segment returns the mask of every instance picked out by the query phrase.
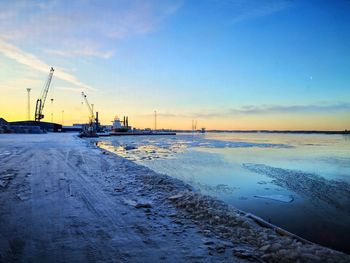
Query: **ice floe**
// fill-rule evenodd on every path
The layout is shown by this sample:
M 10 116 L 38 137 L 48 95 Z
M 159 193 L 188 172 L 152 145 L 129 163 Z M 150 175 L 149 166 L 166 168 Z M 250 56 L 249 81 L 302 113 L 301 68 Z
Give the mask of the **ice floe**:
M 350 212 L 350 185 L 347 183 L 342 181 L 328 180 L 316 174 L 306 173 L 302 171 L 278 168 L 262 164 L 244 163 L 243 167 L 251 171 L 268 176 L 273 179 L 272 183 L 292 191 L 310 199 L 313 203 L 324 202 L 338 209 L 342 209 L 344 211 Z
M 286 144 L 263 143 L 219 140 L 211 139 L 207 139 L 200 136 L 184 135 L 179 136 L 160 136 L 154 139 L 150 139 L 147 137 L 138 137 L 137 140 L 129 137 L 119 138 L 114 137 L 104 138 L 97 142 L 97 146 L 107 149 L 112 150 L 121 156 L 135 161 L 148 160 L 159 158 L 173 158 L 174 154 L 183 152 L 189 148 L 250 148 L 254 147 L 263 148 L 292 148 L 293 146 Z

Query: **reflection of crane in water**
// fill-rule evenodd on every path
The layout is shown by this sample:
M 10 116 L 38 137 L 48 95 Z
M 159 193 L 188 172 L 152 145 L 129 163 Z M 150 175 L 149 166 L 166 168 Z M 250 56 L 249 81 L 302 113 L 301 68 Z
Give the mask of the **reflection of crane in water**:
M 53 67 L 51 67 L 46 83 L 43 89 L 41 97 L 36 101 L 35 117 L 35 121 L 37 122 L 41 122 L 39 121 L 44 118 L 43 111 L 48 92 L 51 82 L 54 71 Z

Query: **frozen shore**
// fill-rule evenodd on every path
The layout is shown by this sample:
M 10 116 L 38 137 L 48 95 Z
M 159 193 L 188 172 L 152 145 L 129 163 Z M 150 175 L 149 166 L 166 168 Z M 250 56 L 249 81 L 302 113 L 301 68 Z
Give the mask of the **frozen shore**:
M 269 224 L 252 215 L 244 213 L 219 201 L 192 191 L 191 187 L 178 180 L 165 175 L 158 174 L 149 169 L 92 145 L 89 141 L 76 138 L 73 134 L 45 134 L 41 135 L 0 135 L 0 262 L 170 262 L 298 262 L 350 262 L 350 256 L 306 241 Z

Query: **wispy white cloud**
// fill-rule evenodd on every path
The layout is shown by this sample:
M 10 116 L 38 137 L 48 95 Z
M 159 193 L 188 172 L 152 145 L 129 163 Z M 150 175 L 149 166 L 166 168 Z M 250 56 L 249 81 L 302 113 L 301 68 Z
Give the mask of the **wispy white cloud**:
M 293 1 L 289 0 L 263 0 L 265 1 L 257 0 L 223 0 L 219 1 L 213 0 L 217 6 L 218 11 L 230 12 L 230 19 L 227 21 L 232 24 L 244 21 L 255 19 L 262 17 L 268 16 L 286 9 L 293 6 Z
M 59 87 L 55 87 L 55 89 L 59 90 L 70 91 L 75 92 L 79 93 L 77 92 L 81 93 L 82 91 L 81 89 L 77 87 L 67 86 L 57 86 Z
M 28 53 L 9 43 L 5 41 L 0 39 L 0 52 L 5 56 L 14 60 L 19 63 L 37 71 L 43 72 L 47 73 L 51 66 L 44 62 L 32 54 Z M 81 89 L 94 90 L 92 87 L 83 83 L 77 79 L 77 77 L 59 68 L 55 67 L 55 77 L 68 82 L 81 88 Z
M 0 35 L 12 43 L 26 43 L 39 44 L 38 46 L 46 49 L 52 54 L 68 57 L 97 57 L 107 59 L 113 56 L 116 45 L 116 41 L 134 35 L 146 34 L 157 30 L 165 19 L 175 13 L 181 6 L 183 0 L 163 0 L 161 1 L 149 0 L 140 1 L 136 0 L 124 1 L 126 0 L 104 1 L 89 0 L 79 1 L 58 1 L 54 0 L 42 1 L 29 0 L 27 1 L 0 1 Z
M 73 49 L 55 50 L 49 49 L 45 50 L 46 53 L 53 54 L 65 57 L 97 57 L 107 59 L 112 58 L 115 52 L 113 51 L 101 51 L 94 49 L 90 47 L 85 47 L 83 48 Z
M 17 78 L 6 81 L 0 83 L 0 89 L 2 92 L 6 92 L 18 90 L 24 90 L 24 88 L 34 88 L 39 87 L 42 85 L 42 81 L 41 80 L 28 77 L 21 77 Z M 25 87 L 24 85 L 25 82 Z
M 79 57 L 86 58 L 94 57 L 108 59 L 114 56 L 117 43 L 121 39 L 134 35 L 150 33 L 157 29 L 167 17 L 175 13 L 181 6 L 182 0 L 171 1 L 167 0 L 162 1 L 148 0 L 143 1 L 133 0 L 127 1 L 123 0 L 109 1 L 86 0 L 82 1 L 60 1 L 54 0 L 42 1 L 30 0 L 26 1 L 15 0 L 13 1 L 0 1 L 0 53 L 9 58 L 36 71 L 47 73 L 51 65 L 40 59 L 35 55 L 25 51 L 27 46 L 35 46 L 38 52 L 42 51 L 48 54 L 62 57 L 66 59 Z M 68 70 L 56 66 L 54 76 L 68 82 L 81 89 L 94 90 L 90 86 L 82 82 Z
M 240 14 L 233 18 L 231 22 L 238 22 L 253 19 L 270 15 L 279 12 L 292 6 L 292 2 L 290 1 L 281 0 L 279 1 L 256 1 L 252 5 L 248 5 L 244 8 L 242 9 Z
M 174 118 L 230 118 L 240 116 L 245 116 L 277 114 L 289 114 L 318 113 L 329 113 L 346 112 L 350 112 L 350 102 L 344 102 L 330 103 L 324 102 L 319 104 L 297 105 L 260 105 L 258 106 L 248 105 L 240 107 L 223 110 L 215 110 L 198 112 L 190 113 L 164 113 L 160 112 L 156 114 L 161 117 Z M 152 116 L 150 114 L 146 116 Z
M 194 114 L 198 117 L 208 117 L 206 118 L 215 117 L 231 117 L 245 115 L 257 115 L 280 114 L 292 114 L 315 113 L 325 113 L 346 112 L 350 111 L 350 102 L 338 102 L 336 103 L 321 103 L 317 104 L 297 105 L 263 105 L 259 106 L 249 105 L 243 106 L 239 108 L 232 108 L 226 111 L 220 112 L 216 112 L 200 113 Z
M 159 28 L 163 20 L 172 15 L 182 6 L 182 1 L 141 1 L 133 3 L 128 9 L 124 10 L 119 14 L 119 18 L 115 18 L 115 14 L 111 14 L 114 18 L 108 19 L 103 22 L 111 22 L 111 25 L 109 27 L 105 25 L 104 26 L 107 30 L 104 32 L 110 37 L 119 39 L 127 37 L 131 35 L 140 34 L 144 34 L 152 32 Z
M 348 102 L 327 103 L 322 103 L 317 104 L 299 105 L 268 105 L 256 106 L 250 105 L 244 106 L 240 108 L 232 109 L 227 112 L 227 114 L 232 114 L 232 115 L 236 114 L 249 115 L 265 114 L 286 113 L 322 113 L 329 112 L 350 111 L 350 103 Z

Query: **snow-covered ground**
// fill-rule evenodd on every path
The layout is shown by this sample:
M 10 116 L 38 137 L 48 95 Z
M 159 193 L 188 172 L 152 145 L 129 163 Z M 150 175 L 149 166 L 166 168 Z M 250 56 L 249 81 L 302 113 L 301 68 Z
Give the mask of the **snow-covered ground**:
M 299 259 L 303 262 L 350 262 L 350 256 L 314 244 L 294 236 L 259 219 L 252 215 L 244 213 L 212 198 L 193 191 L 191 187 L 179 180 L 160 174 L 114 154 L 99 149 L 92 145 L 90 140 L 82 140 L 71 134 L 44 134 L 40 135 L 0 135 L 0 262 L 195 262 L 245 262 L 249 261 L 266 262 L 294 262 Z

